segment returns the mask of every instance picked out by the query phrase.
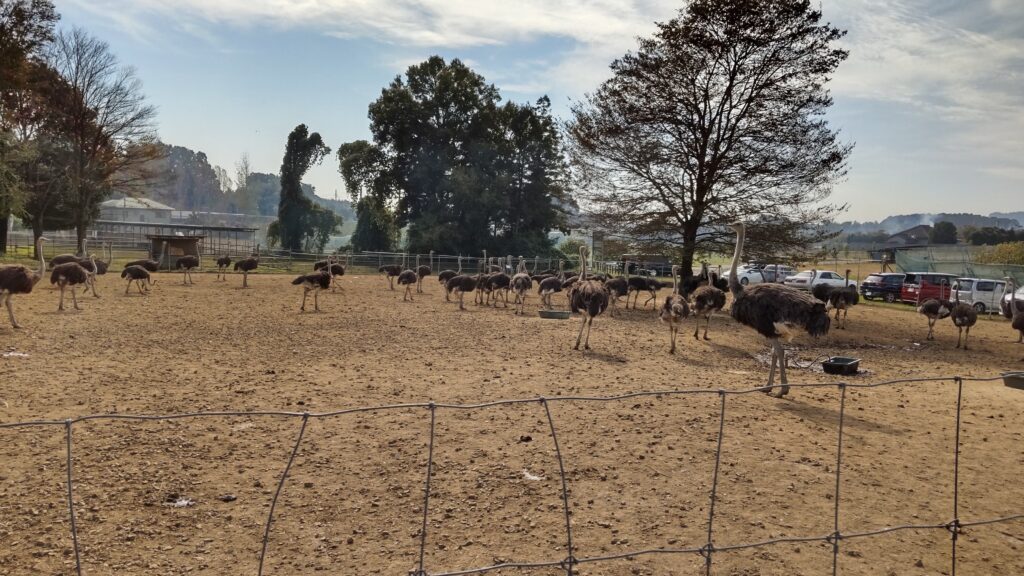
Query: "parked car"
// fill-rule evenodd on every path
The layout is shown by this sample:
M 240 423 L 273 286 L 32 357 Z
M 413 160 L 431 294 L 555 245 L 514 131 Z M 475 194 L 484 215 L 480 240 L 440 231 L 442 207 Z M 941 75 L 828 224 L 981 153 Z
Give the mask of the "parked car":
M 788 266 L 775 264 L 771 264 L 760 267 L 751 267 L 741 268 L 737 270 L 737 276 L 741 285 L 761 283 L 781 282 L 787 277 L 793 274 L 794 269 Z
M 950 274 L 925 272 L 907 272 L 900 296 L 901 301 L 913 304 L 932 298 L 948 300 L 953 297 L 952 286 L 958 276 Z
M 860 292 L 865 299 L 870 300 L 881 299 L 888 303 L 892 303 L 900 299 L 900 296 L 906 275 L 902 273 L 878 273 L 876 274 L 871 274 L 861 283 Z
M 785 285 L 804 290 L 810 290 L 815 286 L 822 284 L 839 287 L 843 287 L 848 285 L 857 286 L 856 282 L 852 281 L 848 282 L 843 276 L 834 271 L 822 270 L 807 270 L 785 278 L 784 283 Z
M 1016 294 L 1015 298 L 1018 309 L 1024 311 L 1024 285 L 1022 287 L 1016 290 Z M 1007 309 L 1008 309 L 1011 301 L 1011 293 L 1008 292 L 1003 296 L 1003 300 Z
M 958 278 L 953 286 L 954 298 L 958 297 L 961 302 L 971 304 L 978 313 L 992 312 L 999 313 L 999 300 L 1005 290 L 1005 281 L 1001 280 L 970 278 Z

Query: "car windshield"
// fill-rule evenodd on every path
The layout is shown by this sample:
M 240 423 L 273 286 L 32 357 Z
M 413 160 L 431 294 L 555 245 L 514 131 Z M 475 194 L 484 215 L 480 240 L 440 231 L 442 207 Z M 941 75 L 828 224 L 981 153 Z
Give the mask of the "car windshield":
M 870 275 L 866 278 L 865 278 L 864 282 L 881 283 L 884 281 L 884 277 L 877 275 Z

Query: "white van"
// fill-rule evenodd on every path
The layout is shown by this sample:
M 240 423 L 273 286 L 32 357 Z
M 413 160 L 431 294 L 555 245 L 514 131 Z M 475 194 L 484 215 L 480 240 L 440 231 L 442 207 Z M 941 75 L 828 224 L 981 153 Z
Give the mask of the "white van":
M 1006 282 L 1002 280 L 971 278 L 958 278 L 953 287 L 954 297 L 958 296 L 960 301 L 972 305 L 978 313 L 999 313 L 999 301 L 1003 294 Z

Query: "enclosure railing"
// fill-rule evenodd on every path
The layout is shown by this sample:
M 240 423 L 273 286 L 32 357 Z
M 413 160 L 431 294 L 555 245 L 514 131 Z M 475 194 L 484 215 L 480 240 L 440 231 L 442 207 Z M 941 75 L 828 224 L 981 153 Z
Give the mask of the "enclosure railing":
M 716 541 L 714 525 L 728 398 L 768 391 L 765 387 L 735 390 L 716 389 L 683 389 L 635 392 L 611 396 L 558 396 L 499 400 L 468 404 L 421 402 L 359 407 L 319 413 L 279 411 L 218 411 L 155 415 L 101 414 L 81 416 L 60 420 L 38 420 L 0 424 L 0 429 L 36 427 L 62 427 L 64 432 L 66 464 L 66 496 L 76 573 L 80 576 L 84 573 L 74 504 L 73 429 L 75 424 L 101 420 L 140 421 L 163 421 L 195 418 L 278 417 L 294 418 L 299 421 L 297 436 L 273 494 L 262 537 L 262 544 L 255 573 L 262 576 L 277 502 L 299 450 L 310 419 L 324 419 L 363 413 L 423 408 L 424 417 L 430 417 L 423 499 L 423 514 L 417 567 L 409 572 L 410 576 L 459 576 L 512 568 L 524 569 L 557 568 L 572 576 L 577 566 L 640 556 L 697 554 L 703 557 L 706 575 L 710 576 L 713 560 L 717 554 L 784 543 L 825 542 L 832 547 L 832 575 L 839 574 L 839 550 L 844 541 L 884 535 L 907 530 L 944 530 L 950 533 L 952 551 L 950 573 L 956 576 L 958 539 L 965 528 L 1024 520 L 1024 509 L 1007 511 L 1002 516 L 967 520 L 960 517 L 959 479 L 961 418 L 964 382 L 992 382 L 1003 376 L 977 377 L 943 376 L 899 379 L 873 383 L 824 383 L 790 384 L 791 388 L 835 388 L 838 394 L 839 408 L 837 421 L 835 485 L 832 501 L 833 530 L 826 534 L 787 536 L 754 542 L 721 544 Z M 615 402 L 644 397 L 705 396 L 718 396 L 718 422 L 712 479 L 710 488 L 706 540 L 684 547 L 639 549 L 608 555 L 578 557 L 573 541 L 573 527 L 565 460 L 559 444 L 557 428 L 550 409 L 551 403 Z M 561 482 L 562 513 L 565 517 L 566 555 L 561 558 L 532 562 L 519 561 L 462 569 L 428 571 L 425 562 L 437 415 L 440 410 L 473 411 L 496 406 L 531 404 L 541 407 L 550 430 Z M 840 480 L 843 467 L 843 446 L 847 390 L 898 386 L 912 383 L 951 383 L 956 386 L 955 425 L 952 477 L 952 507 L 948 519 L 927 523 L 911 523 L 843 533 L 840 528 L 841 501 Z

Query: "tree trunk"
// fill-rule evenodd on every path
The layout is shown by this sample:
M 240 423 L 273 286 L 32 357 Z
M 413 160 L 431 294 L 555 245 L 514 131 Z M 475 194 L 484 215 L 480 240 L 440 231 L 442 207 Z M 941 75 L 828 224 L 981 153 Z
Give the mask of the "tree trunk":
M 683 230 L 683 237 L 682 260 L 680 264 L 680 275 L 684 278 L 688 278 L 693 276 L 693 269 L 694 255 L 696 247 L 696 241 L 699 224 L 699 219 L 694 223 L 688 223 Z
M 43 231 L 42 216 L 37 216 L 32 218 L 33 246 L 35 247 L 39 247 L 38 240 L 43 235 Z M 40 258 L 38 252 L 35 252 L 33 256 L 36 259 Z
M 84 256 L 84 245 L 87 232 L 88 223 L 84 213 L 79 213 L 76 218 L 76 229 L 77 249 L 77 253 Z
M 8 234 L 10 215 L 6 213 L 0 214 L 0 254 L 4 254 L 7 252 Z

